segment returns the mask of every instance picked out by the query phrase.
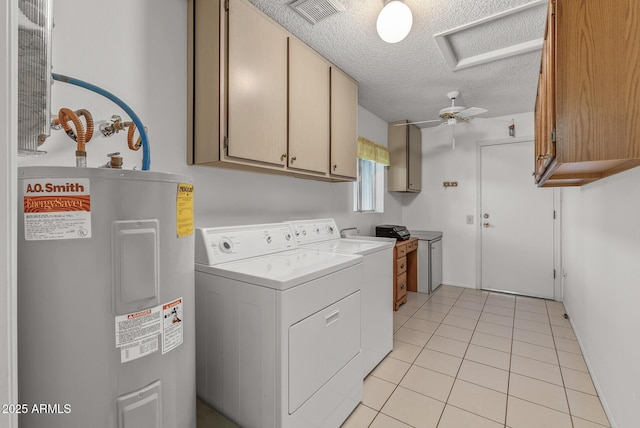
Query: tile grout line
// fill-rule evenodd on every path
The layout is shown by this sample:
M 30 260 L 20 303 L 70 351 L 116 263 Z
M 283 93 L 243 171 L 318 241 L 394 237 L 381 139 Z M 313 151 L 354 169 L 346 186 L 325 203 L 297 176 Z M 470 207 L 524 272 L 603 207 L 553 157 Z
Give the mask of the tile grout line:
M 555 338 L 555 334 L 553 332 L 553 328 L 551 327 L 552 332 L 552 338 L 554 345 L 556 356 L 558 360 L 558 364 L 561 378 L 563 385 L 563 389 L 565 398 L 567 402 L 567 408 L 569 412 L 569 417 L 572 428 L 574 428 L 573 416 L 570 405 L 568 397 L 566 385 L 564 380 L 564 376 L 562 371 L 562 367 L 559 356 Z M 551 321 L 548 309 L 545 302 L 545 309 L 547 309 L 547 316 L 549 320 L 549 324 L 551 325 Z
M 476 327 L 472 330 L 466 328 L 448 324 L 443 323 L 444 319 L 449 315 L 451 311 L 455 306 L 455 304 L 464 299 L 461 299 L 464 293 L 464 290 L 462 293 L 458 294 L 458 296 L 451 305 L 448 310 L 444 315 L 441 321 L 437 322 L 429 320 L 426 320 L 438 324 L 435 331 L 442 325 L 460 328 L 471 331 L 473 332 L 472 337 L 467 343 L 466 349 L 461 359 L 462 360 L 457 372 L 454 378 L 454 385 L 457 378 L 461 368 L 462 362 L 464 362 L 470 344 L 474 334 L 481 319 L 476 319 Z M 433 336 L 436 336 L 435 332 L 431 333 L 429 338 L 425 344 L 421 348 L 421 350 L 418 354 L 413 360 L 413 362 L 409 363 L 409 368 L 399 381 L 395 386 L 393 390 L 387 399 L 382 405 L 380 410 L 376 410 L 364 404 L 362 405 L 376 412 L 376 414 L 373 419 L 369 425 L 369 427 L 381 412 L 382 414 L 382 409 L 386 404 L 391 396 L 395 392 L 402 381 L 406 376 L 410 369 L 414 366 L 417 359 L 420 353 L 426 349 L 426 346 Z M 514 315 L 513 317 L 514 323 L 512 326 L 512 332 L 511 345 L 510 360 L 508 373 L 507 396 L 507 412 L 508 406 L 508 401 L 509 395 L 508 395 L 511 370 L 511 362 L 513 354 L 513 335 L 515 328 L 515 315 L 516 307 L 517 303 L 514 305 Z M 445 405 L 438 421 L 438 425 L 439 424 L 444 413 L 444 410 L 448 404 L 449 405 L 470 413 L 487 420 L 494 421 L 476 413 L 470 411 L 453 405 L 448 403 L 453 387 L 452 387 L 447 398 L 446 402 L 444 402 Z M 423 309 L 424 305 L 428 303 L 435 294 L 430 295 L 428 299 L 419 307 L 413 307 L 417 309 L 414 311 L 413 315 L 409 316 L 405 324 L 410 319 L 414 317 L 415 313 L 421 309 Z M 519 398 L 520 399 L 527 402 L 556 411 L 560 412 L 560 411 L 551 407 L 546 406 L 532 401 Z M 495 293 L 488 292 L 487 296 L 484 300 L 483 307 L 480 311 L 480 317 L 484 312 L 484 308 L 487 304 L 488 297 L 489 297 Z M 524 375 L 523 376 L 532 379 L 551 384 L 552 385 L 559 386 L 559 385 L 544 381 L 544 380 Z M 416 391 L 409 389 L 409 390 L 440 402 L 443 403 L 442 401 Z M 547 311 L 547 317 L 549 320 L 549 325 L 551 326 L 550 316 L 547 305 L 545 299 L 545 308 Z M 502 351 L 480 345 L 476 345 L 484 348 L 499 352 L 504 352 Z M 442 337 L 464 343 L 465 342 L 459 340 L 444 336 L 437 335 L 438 337 Z M 563 387 L 565 391 L 565 397 L 566 395 L 566 386 L 564 386 L 564 381 L 560 367 L 561 367 L 558 363 L 558 368 L 560 369 L 563 382 Z M 432 350 L 435 352 L 443 353 L 444 355 L 448 355 L 457 358 L 461 358 L 454 355 L 444 353 L 440 351 Z M 386 414 L 384 415 L 400 422 L 405 423 L 398 419 Z M 569 411 L 569 417 L 573 426 L 573 421 L 571 413 Z M 552 336 L 554 343 L 554 348 L 555 346 L 555 335 L 553 335 L 553 329 L 551 336 Z M 478 364 L 484 365 L 486 366 L 496 368 L 487 364 L 475 362 Z M 444 375 L 451 376 L 444 373 L 442 373 L 435 370 L 431 370 Z M 470 382 L 472 384 L 482 387 L 487 387 L 480 385 Z M 559 357 L 557 353 L 557 347 L 556 350 L 556 355 L 559 363 Z M 502 425 L 506 427 L 506 413 L 505 416 L 505 423 Z M 544 363 L 545 361 L 533 359 L 536 361 L 542 362 Z M 535 331 L 530 331 L 535 333 L 544 334 Z M 517 301 L 517 295 L 515 300 L 514 298 L 514 302 L 518 302 Z M 491 335 L 497 337 L 501 337 L 503 336 Z M 542 345 L 532 344 L 531 345 L 540 346 Z M 447 296 L 441 296 L 443 297 L 454 298 Z M 410 345 L 417 347 L 417 345 L 411 344 Z M 406 362 L 395 358 L 396 360 Z M 417 367 L 423 368 L 421 365 Z M 536 322 L 543 324 L 537 321 L 531 321 Z M 404 326 L 403 323 L 400 327 Z M 446 306 L 450 306 L 447 303 Z M 466 307 L 461 309 L 467 309 Z M 499 313 L 494 315 L 500 315 Z M 423 332 L 419 330 L 415 331 Z M 408 343 L 407 341 L 402 343 Z M 472 359 L 467 361 L 473 361 Z M 485 333 L 490 335 L 490 333 Z M 523 343 L 528 343 L 527 341 Z M 487 389 L 492 389 L 491 387 Z M 493 391 L 500 392 L 495 390 Z M 491 322 L 485 321 L 489 323 Z M 383 380 L 385 379 L 379 378 Z M 409 327 L 406 328 L 410 329 Z M 567 402 L 568 404 L 568 397 Z
M 505 411 L 505 422 L 504 426 L 507 427 L 507 423 L 509 400 L 509 395 L 511 375 L 511 370 L 513 355 L 513 346 L 515 330 L 516 311 L 517 305 L 517 295 L 514 299 L 513 317 L 512 332 L 511 346 L 509 360 L 509 366 L 507 384 L 507 393 Z
M 405 373 L 395 386 L 387 398 L 381 406 L 376 415 L 373 419 L 369 424 L 368 427 L 370 427 L 376 419 L 381 412 L 382 414 L 382 410 L 392 396 L 400 385 L 402 381 L 406 376 L 409 371 L 414 364 L 412 363 L 411 363 L 408 370 Z M 416 311 L 421 309 L 428 301 L 430 301 L 433 296 L 434 295 L 430 295 L 429 297 Z M 384 413 L 384 415 L 400 422 L 405 423 L 395 418 Z M 426 345 L 433 335 L 433 333 L 422 348 L 423 350 Z M 405 320 L 405 323 L 414 316 L 412 314 L 406 322 Z M 386 358 L 392 358 L 387 356 L 384 357 Z M 395 331 L 394 334 L 395 336 Z
M 477 327 L 479 321 L 479 317 L 476 321 L 476 326 L 473 331 L 471 338 L 470 338 L 464 353 L 461 359 L 461 362 L 459 367 L 454 378 L 454 381 L 445 402 L 445 405 L 436 425 L 436 428 L 440 423 L 444 414 L 444 412 L 449 404 L 449 400 L 454 387 L 456 382 L 467 352 L 474 334 Z M 453 308 L 457 302 L 464 291 L 458 296 L 452 307 Z M 486 297 L 483 304 L 483 309 L 486 304 Z M 470 413 L 468 410 L 462 409 Z M 476 416 L 481 416 L 480 414 Z M 482 313 L 482 311 L 479 312 Z

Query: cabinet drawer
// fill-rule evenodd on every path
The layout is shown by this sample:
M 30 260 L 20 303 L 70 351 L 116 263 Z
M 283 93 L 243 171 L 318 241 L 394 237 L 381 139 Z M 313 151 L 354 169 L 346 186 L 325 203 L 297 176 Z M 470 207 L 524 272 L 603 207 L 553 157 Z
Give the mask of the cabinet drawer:
M 398 275 L 396 280 L 397 282 L 397 288 L 396 301 L 398 301 L 404 297 L 406 296 L 407 290 L 407 277 L 406 273 L 402 273 L 401 275 Z
M 396 260 L 396 275 L 400 275 L 402 273 L 406 272 L 407 266 L 407 257 L 403 257 Z
M 417 241 L 411 241 L 407 246 L 407 252 L 410 252 L 416 249 L 417 249 Z
M 406 256 L 407 251 L 407 245 L 405 244 L 403 244 L 396 247 L 396 258 L 399 259 Z

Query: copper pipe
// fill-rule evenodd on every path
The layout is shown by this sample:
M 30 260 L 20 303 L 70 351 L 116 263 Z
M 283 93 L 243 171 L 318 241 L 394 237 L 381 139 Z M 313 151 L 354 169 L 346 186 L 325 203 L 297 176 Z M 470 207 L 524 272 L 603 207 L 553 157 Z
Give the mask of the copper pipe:
M 77 144 L 77 151 L 85 151 L 86 136 L 83 124 L 75 113 L 71 110 L 67 108 L 60 108 L 58 115 L 58 122 L 63 128 L 67 134 L 73 138 L 74 133 L 70 126 L 69 126 L 68 122 L 73 122 L 75 129 L 75 133 Z
M 94 130 L 94 124 L 93 119 L 91 114 L 88 110 L 84 109 L 75 110 L 75 114 L 79 117 L 84 116 L 86 124 L 86 130 L 85 143 L 88 143 L 92 138 Z
M 141 138 L 138 138 L 138 139 L 134 145 L 134 135 L 136 128 L 136 127 L 135 123 L 131 122 L 128 125 L 128 131 L 127 140 L 128 146 L 131 150 L 136 151 L 140 149 L 141 145 Z

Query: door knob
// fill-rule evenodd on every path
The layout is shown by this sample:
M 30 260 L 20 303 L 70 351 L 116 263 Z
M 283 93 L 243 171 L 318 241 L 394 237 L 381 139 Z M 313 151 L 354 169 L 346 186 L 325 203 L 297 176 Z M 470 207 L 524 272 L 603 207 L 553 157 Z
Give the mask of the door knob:
M 487 228 L 491 225 L 489 224 L 491 223 L 485 222 L 483 223 L 483 227 Z

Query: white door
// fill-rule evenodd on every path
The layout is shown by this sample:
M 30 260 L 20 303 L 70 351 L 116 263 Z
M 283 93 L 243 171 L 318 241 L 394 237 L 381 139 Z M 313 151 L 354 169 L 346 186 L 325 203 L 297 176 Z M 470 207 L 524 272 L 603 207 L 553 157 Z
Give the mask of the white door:
M 554 298 L 554 203 L 553 190 L 548 188 L 537 188 L 533 183 L 531 173 L 533 166 L 533 141 L 514 143 L 480 146 L 480 181 L 481 277 L 481 288 L 485 289 L 511 292 L 535 297 Z

